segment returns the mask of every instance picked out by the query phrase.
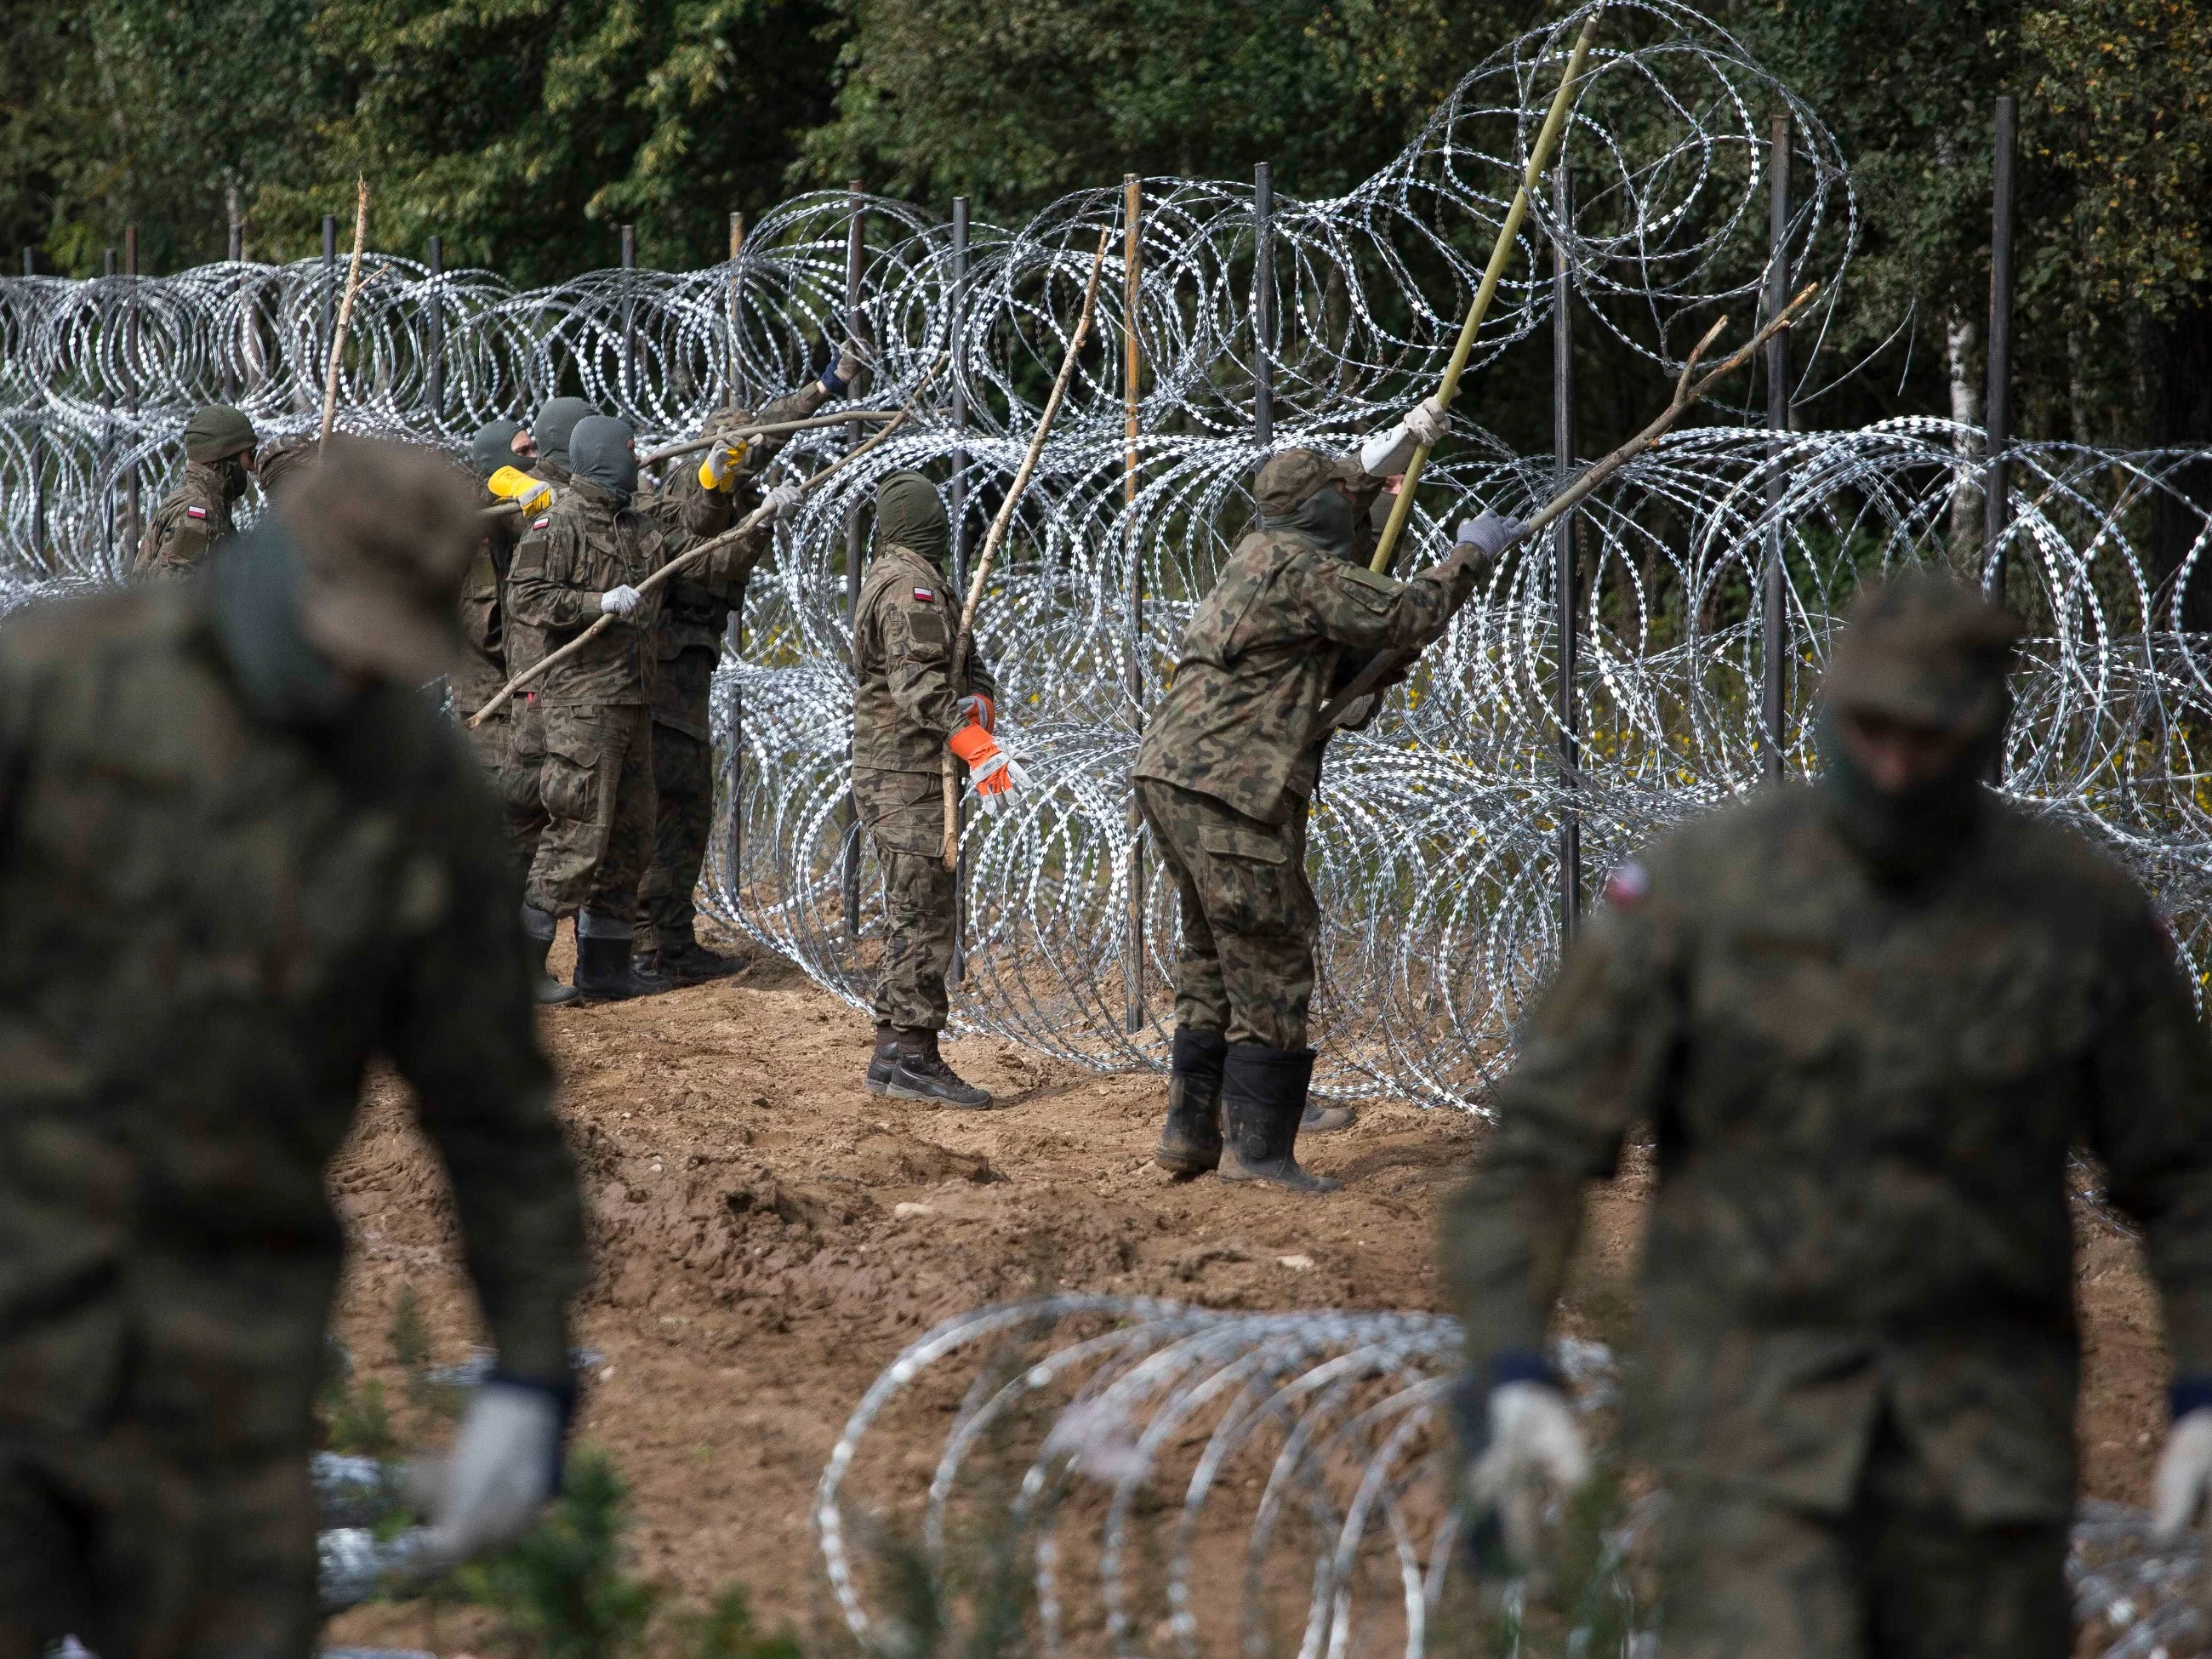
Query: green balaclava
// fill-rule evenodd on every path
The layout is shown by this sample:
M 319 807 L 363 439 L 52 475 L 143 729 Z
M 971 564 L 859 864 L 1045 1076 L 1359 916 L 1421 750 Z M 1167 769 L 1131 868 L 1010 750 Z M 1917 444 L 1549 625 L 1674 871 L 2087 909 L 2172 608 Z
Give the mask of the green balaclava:
M 306 635 L 298 619 L 299 556 L 276 514 L 265 514 L 249 533 L 217 550 L 210 562 L 210 592 L 218 634 L 250 711 L 267 723 L 309 731 L 334 727 L 349 716 L 363 691 L 345 680 Z
M 875 551 L 896 544 L 921 556 L 942 571 L 950 554 L 951 537 L 948 516 L 935 486 L 921 472 L 905 469 L 889 475 L 879 483 L 876 494 Z
M 1905 883 L 1934 872 L 1970 844 L 1978 829 L 1990 773 L 2009 707 L 2005 682 L 2018 632 L 2015 620 L 1978 593 L 1943 576 L 1910 571 L 1870 586 L 1853 606 L 1826 674 L 1816 731 L 1825 764 L 1823 781 L 1834 821 L 1846 842 L 1886 880 Z M 1863 714 L 1966 738 L 1958 759 L 1942 775 L 1901 793 L 1885 792 L 1851 759 L 1840 738 L 1839 720 L 1846 714 Z
M 541 408 L 532 424 L 532 433 L 538 451 L 538 475 L 556 483 L 565 483 L 569 474 L 571 436 L 579 422 L 597 413 L 591 404 L 580 398 L 562 397 L 551 399 Z
M 591 414 L 577 422 L 567 442 L 572 478 L 594 485 L 612 495 L 618 508 L 629 506 L 640 477 L 629 426 L 624 421 Z
M 517 465 L 520 459 L 512 448 L 513 439 L 524 430 L 520 422 L 501 418 L 482 426 L 472 437 L 470 453 L 470 469 L 479 482 L 487 482 L 502 467 Z
M 1352 462 L 1303 447 L 1279 453 L 1263 466 L 1255 486 L 1259 524 L 1263 530 L 1291 532 L 1309 538 L 1341 558 L 1355 558 L 1364 530 L 1352 492 L 1362 483 L 1370 483 Z

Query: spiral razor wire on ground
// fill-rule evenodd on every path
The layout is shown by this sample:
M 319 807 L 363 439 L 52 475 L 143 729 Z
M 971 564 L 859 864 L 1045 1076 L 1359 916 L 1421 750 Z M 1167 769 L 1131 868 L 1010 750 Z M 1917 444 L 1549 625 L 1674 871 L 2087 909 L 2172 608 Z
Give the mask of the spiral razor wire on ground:
M 1016 1621 L 1048 1659 L 1069 1652 L 1330 1656 L 1490 1650 L 1499 1613 L 1529 1608 L 1521 1585 L 1483 1581 L 1470 1534 L 1478 1523 L 1457 1497 L 1460 1462 L 1449 1397 L 1464 1340 L 1458 1322 L 1437 1315 L 1348 1311 L 1222 1313 L 1144 1298 L 1063 1295 L 982 1309 L 945 1322 L 909 1346 L 867 1391 L 841 1433 L 817 1490 L 815 1522 L 832 1589 L 850 1632 L 869 1650 L 895 1656 L 916 1650 L 917 1624 L 949 1616 Z M 2107 1659 L 2144 1659 L 2202 1637 L 2191 1592 L 2203 1569 L 2202 1546 L 2157 1547 L 2142 1510 L 2096 1501 L 2077 1516 L 2068 1571 L 2078 1615 Z M 1648 1565 L 1665 1497 L 1625 1480 L 1597 1520 L 1596 1569 L 1559 1620 L 1565 1651 L 1646 1659 L 1655 1651 Z M 1554 1356 L 1584 1412 L 1614 1403 L 1618 1367 L 1602 1346 L 1567 1341 Z M 942 1424 L 942 1452 L 919 1461 L 906 1450 L 915 1423 Z
M 1144 180 L 1134 312 L 1125 303 L 1118 234 L 1099 318 L 980 617 L 981 645 L 1006 685 L 1005 732 L 1030 780 L 1007 812 L 969 824 L 959 1021 L 1094 1066 L 1158 1064 L 1168 1035 L 1176 905 L 1130 815 L 1130 761 L 1195 602 L 1251 518 L 1255 367 L 1273 386 L 1273 445 L 1350 446 L 1434 385 L 1583 12 L 1513 42 L 1467 76 L 1405 153 L 1357 189 L 1328 202 L 1274 201 L 1260 261 L 1252 189 L 1214 181 Z M 1516 549 L 1369 728 L 1336 738 L 1312 818 L 1313 872 L 1326 921 L 1315 1029 L 1326 1091 L 1477 1104 L 1559 946 L 1560 827 L 1574 817 L 1593 880 L 1669 822 L 1744 790 L 1761 775 L 1761 561 L 1771 543 L 1785 553 L 1790 722 L 1778 738 L 1790 771 L 1814 763 L 1807 712 L 1837 617 L 1863 572 L 1904 562 L 1993 574 L 1954 526 L 1978 520 L 1978 432 L 1917 419 L 1781 435 L 1728 423 L 1677 430 L 1602 486 L 1578 513 L 1580 773 L 1571 789 L 1556 763 L 1554 558 L 1549 546 Z M 890 470 L 931 467 L 974 547 L 1012 476 L 1067 340 L 1099 230 L 1122 222 L 1120 191 L 1074 194 L 1017 228 L 954 228 L 906 204 L 835 192 L 803 197 L 760 220 L 733 260 L 696 272 L 599 271 L 537 291 L 372 254 L 343 361 L 342 423 L 458 447 L 477 424 L 571 390 L 632 419 L 647 445 L 690 435 L 716 407 L 755 404 L 805 380 L 823 345 L 859 327 L 873 343 L 872 406 L 899 407 L 948 355 L 915 422 L 810 498 L 752 585 L 743 645 L 717 678 L 713 719 L 737 802 L 702 884 L 707 908 L 858 1001 L 881 937 L 880 883 L 848 804 L 847 529 Z M 1564 249 L 1577 311 L 1668 372 L 1722 313 L 1748 331 L 1763 276 L 1769 114 L 1788 111 L 1796 204 L 1783 252 L 1790 287 L 1817 276 L 1835 305 L 1858 227 L 1848 168 L 1818 118 L 1706 19 L 1672 0 L 1611 0 L 1563 143 L 1577 197 L 1565 223 L 1540 199 L 1479 340 L 1457 432 L 1431 464 L 1400 569 L 1433 561 L 1474 502 L 1524 514 L 1559 483 L 1550 460 L 1515 455 L 1481 428 L 1482 368 L 1550 321 L 1552 245 Z M 161 279 L 0 280 L 0 603 L 125 574 L 129 478 L 149 505 L 181 465 L 178 434 L 197 404 L 236 401 L 269 433 L 313 423 L 343 270 L 224 263 Z M 2195 750 L 2207 693 L 2203 642 L 2177 623 L 2198 561 L 2155 586 L 2141 546 L 2154 505 L 2205 523 L 2176 481 L 2191 455 L 2014 445 L 2003 580 L 2032 629 L 2005 763 L 2009 793 L 2086 829 L 2150 884 L 2201 966 L 2207 814 Z M 838 427 L 798 434 L 772 476 L 800 477 L 854 441 Z M 1818 310 L 1796 330 L 1804 393 L 1834 378 Z M 846 292 L 848 232 L 862 223 L 858 318 Z M 1129 331 L 1142 367 L 1123 383 Z

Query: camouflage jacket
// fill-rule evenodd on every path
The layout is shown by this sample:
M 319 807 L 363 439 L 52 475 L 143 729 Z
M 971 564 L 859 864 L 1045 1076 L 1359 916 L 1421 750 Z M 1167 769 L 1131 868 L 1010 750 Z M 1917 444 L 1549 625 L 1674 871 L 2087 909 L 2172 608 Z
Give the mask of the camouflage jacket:
M 1344 653 L 1422 647 L 1438 637 L 1474 588 L 1474 567 L 1461 559 L 1450 559 L 1403 582 L 1373 573 L 1296 532 L 1255 531 L 1244 537 L 1185 632 L 1173 682 L 1147 724 L 1133 773 L 1214 797 L 1240 813 L 1269 823 L 1283 822 L 1312 793 L 1327 737 L 1316 720 Z
M 659 670 L 653 709 L 654 721 L 702 741 L 708 740 L 708 706 L 713 679 L 732 613 L 741 605 L 751 569 L 773 545 L 773 527 L 763 527 L 744 539 L 745 558 L 726 580 L 712 583 L 688 576 L 672 581 L 654 640 Z M 733 518 L 741 519 L 759 507 L 763 499 L 758 479 L 787 439 L 775 434 L 753 441 L 729 498 Z M 772 403 L 756 414 L 734 410 L 723 412 L 732 424 L 772 423 L 803 418 L 815 412 L 830 394 L 817 380 Z M 697 457 L 686 457 L 659 497 L 680 513 L 684 496 L 706 493 L 697 481 Z
M 188 464 L 184 482 L 161 501 L 142 534 L 134 574 L 141 577 L 174 578 L 194 571 L 209 552 L 233 537 L 234 528 L 221 478 L 212 466 L 197 462 Z
M 573 479 L 557 491 L 553 505 L 532 521 L 516 550 L 506 588 L 507 617 L 540 631 L 547 655 L 568 643 L 600 618 L 600 594 L 623 584 L 636 587 L 665 563 L 727 526 L 730 499 L 717 492 L 697 491 L 672 503 L 643 497 L 651 512 L 615 507 L 612 496 L 595 484 Z M 538 701 L 549 706 L 586 707 L 650 703 L 659 663 L 651 645 L 667 585 L 647 591 L 629 618 L 617 618 L 577 655 L 551 670 L 532 687 Z M 700 576 L 710 582 L 724 580 L 750 556 L 733 544 L 708 557 Z
M 957 708 L 960 696 L 975 692 L 998 698 L 995 678 L 972 647 L 960 684 L 952 678 L 951 655 L 958 625 L 958 611 L 943 574 L 921 555 L 896 543 L 876 552 L 856 606 L 853 638 L 854 692 L 853 765 L 883 771 L 938 775 L 950 734 L 962 723 Z
M 1570 951 L 1498 1096 L 1498 1125 L 1474 1182 L 1449 1209 L 1443 1249 L 1479 1376 L 1501 1354 L 1537 1347 L 1573 1246 L 1584 1181 L 1610 1176 L 1632 1121 L 1652 1126 L 1658 1167 L 1644 1259 L 1644 1351 L 1632 1422 L 1651 1455 L 1820 1512 L 1846 1509 L 1882 1409 L 1976 1523 L 2063 1520 L 2075 1500 L 2074 1414 L 2077 1367 L 2067 1164 L 2076 1144 L 2104 1160 L 2112 1198 L 2142 1224 L 2178 1371 L 2212 1373 L 2212 1052 L 2163 927 L 2134 884 L 2072 833 L 1991 799 L 1979 831 L 1951 866 L 1906 895 L 1878 884 L 1838 837 L 1820 794 L 1780 787 L 1694 823 L 1612 877 L 1607 903 Z
M 466 651 L 460 663 L 447 676 L 458 712 L 464 716 L 474 714 L 504 684 L 509 674 L 502 591 L 514 550 L 514 526 L 507 518 L 487 519 L 488 526 L 465 580 L 460 599 L 460 620 Z M 495 500 L 485 490 L 483 505 L 492 505 Z
M 449 1170 L 466 1260 L 505 1366 L 547 1380 L 568 1375 L 567 1304 L 585 1277 L 581 1205 L 537 1037 L 530 969 L 514 918 L 520 898 L 497 810 L 456 733 L 409 687 L 380 689 L 347 726 L 313 739 L 246 713 L 199 584 L 132 589 L 17 611 L 0 629 L 0 1433 L 96 1426 L 128 1371 L 195 1434 L 286 1446 L 307 1432 L 342 1245 L 325 1182 L 374 1058 L 386 1057 L 414 1089 L 418 1118 Z

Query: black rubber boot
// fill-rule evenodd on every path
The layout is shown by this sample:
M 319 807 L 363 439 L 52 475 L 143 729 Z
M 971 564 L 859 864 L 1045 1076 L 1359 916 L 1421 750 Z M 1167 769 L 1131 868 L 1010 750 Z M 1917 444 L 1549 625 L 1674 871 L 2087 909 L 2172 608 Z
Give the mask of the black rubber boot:
M 1177 1177 L 1188 1179 L 1214 1170 L 1220 1164 L 1223 1145 L 1220 1109 L 1226 1042 L 1221 1033 L 1178 1026 L 1174 1036 L 1167 1116 L 1152 1161 Z
M 926 1030 L 897 1031 L 896 1057 L 884 1091 L 893 1098 L 932 1102 L 963 1109 L 984 1109 L 993 1105 L 992 1095 L 960 1078 L 939 1054 L 937 1032 Z
M 1303 1110 L 1300 1125 L 1300 1133 L 1309 1134 L 1332 1133 L 1350 1127 L 1356 1121 L 1356 1112 L 1351 1108 L 1333 1106 L 1326 1107 L 1309 1102 Z
M 878 1024 L 876 1028 L 875 1045 L 866 1073 L 866 1086 L 870 1094 L 886 1094 L 898 1056 L 898 1045 L 895 1029 L 886 1024 Z
M 521 912 L 522 923 L 536 971 L 533 989 L 536 1003 L 544 1006 L 567 1006 L 578 1000 L 577 990 L 551 977 L 546 965 L 557 925 L 556 917 L 525 903 Z
M 672 988 L 667 979 L 638 973 L 632 952 L 634 935 L 629 925 L 586 910 L 580 913 L 577 926 L 578 957 L 574 980 L 576 991 L 587 1001 L 626 1000 Z
M 726 957 L 702 945 L 687 933 L 666 939 L 658 954 L 660 969 L 678 985 L 693 985 L 732 975 L 744 969 L 748 960 L 743 956 Z
M 1340 1191 L 1342 1182 L 1307 1172 L 1295 1161 L 1294 1150 L 1315 1060 L 1314 1050 L 1283 1051 L 1252 1042 L 1229 1045 L 1224 1068 L 1223 1107 L 1226 1120 L 1225 1153 L 1219 1172 L 1225 1180 L 1264 1182 L 1304 1194 Z

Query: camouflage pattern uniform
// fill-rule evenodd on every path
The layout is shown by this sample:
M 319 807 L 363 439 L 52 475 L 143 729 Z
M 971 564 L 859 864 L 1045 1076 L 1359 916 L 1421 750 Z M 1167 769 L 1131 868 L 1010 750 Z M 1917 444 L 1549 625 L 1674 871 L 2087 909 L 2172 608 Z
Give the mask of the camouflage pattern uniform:
M 265 714 L 248 697 L 206 586 L 149 586 L 18 611 L 0 630 L 0 1659 L 34 1659 L 67 1632 L 100 1653 L 188 1659 L 306 1659 L 317 1627 L 313 1414 L 343 1243 L 325 1184 L 372 1059 L 387 1056 L 414 1087 L 420 1118 L 449 1170 L 470 1268 L 507 1370 L 564 1383 L 570 1372 L 565 1304 L 584 1278 L 580 1198 L 550 1099 L 514 913 L 514 882 L 492 807 L 454 735 L 410 684 L 384 680 L 335 726 L 308 731 Z
M 638 893 L 636 948 L 641 956 L 653 955 L 680 978 L 702 977 L 722 961 L 696 944 L 695 895 L 712 830 L 715 781 L 708 720 L 712 686 L 732 614 L 741 610 L 752 566 L 773 544 L 771 530 L 765 526 L 745 541 L 744 557 L 726 580 L 713 583 L 687 576 L 670 583 L 653 641 L 659 672 L 652 708 L 653 761 L 659 805 L 653 855 Z M 832 394 L 818 380 L 753 413 L 734 409 L 719 411 L 709 427 L 774 423 L 811 416 Z M 786 440 L 770 435 L 753 441 L 729 498 L 734 516 L 741 518 L 762 505 L 757 479 Z M 692 468 L 680 465 L 677 476 L 659 496 L 661 514 L 682 514 L 687 496 L 705 493 Z
M 171 580 L 192 573 L 210 551 L 234 536 L 230 505 L 245 493 L 255 451 L 255 436 L 250 419 L 228 405 L 210 405 L 196 411 L 183 433 L 188 463 L 184 481 L 156 507 L 142 535 L 133 574 L 142 579 Z
M 948 738 L 963 721 L 958 701 L 971 692 L 996 699 L 998 685 L 988 665 L 971 652 L 963 676 L 955 681 L 951 658 L 960 614 L 945 575 L 927 556 L 894 542 L 877 546 L 855 611 L 853 649 L 855 677 L 852 784 L 855 809 L 875 845 L 884 877 L 887 932 L 873 1006 L 878 1027 L 908 1031 L 941 1033 L 950 1014 L 945 982 L 956 943 L 957 915 L 955 873 L 945 868 L 941 763 Z
M 1644 1256 L 1643 1356 L 1631 1432 L 1666 1480 L 1664 1651 L 1673 1656 L 2065 1655 L 2071 1650 L 2062 1565 L 2077 1480 L 2074 1427 L 2078 1361 L 2066 1163 L 2078 1144 L 2104 1160 L 2112 1198 L 2142 1223 L 2179 1373 L 2212 1372 L 2212 1054 L 2161 922 L 2130 878 L 2075 834 L 1981 790 L 1987 746 L 1968 754 L 1960 832 L 1907 868 L 1871 860 L 1830 788 L 1778 787 L 1692 823 L 1613 875 L 1607 903 L 1571 948 L 1498 1097 L 1499 1122 L 1475 1180 L 1449 1212 L 1443 1247 L 1478 1386 L 1528 1375 L 1575 1243 L 1584 1182 L 1612 1176 L 1632 1123 L 1652 1126 L 1659 1170 Z

